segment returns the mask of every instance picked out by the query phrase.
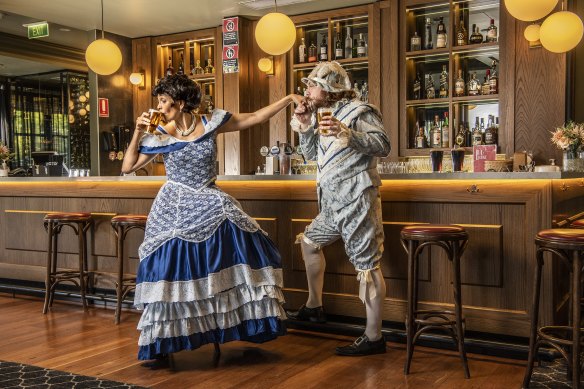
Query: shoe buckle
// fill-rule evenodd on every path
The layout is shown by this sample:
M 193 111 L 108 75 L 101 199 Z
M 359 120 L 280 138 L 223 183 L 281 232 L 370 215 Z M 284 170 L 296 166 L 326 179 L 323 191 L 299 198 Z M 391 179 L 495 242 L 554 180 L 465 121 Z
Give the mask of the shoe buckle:
M 368 341 L 368 337 L 366 335 L 362 335 L 354 341 L 355 346 L 359 347 L 362 344 Z

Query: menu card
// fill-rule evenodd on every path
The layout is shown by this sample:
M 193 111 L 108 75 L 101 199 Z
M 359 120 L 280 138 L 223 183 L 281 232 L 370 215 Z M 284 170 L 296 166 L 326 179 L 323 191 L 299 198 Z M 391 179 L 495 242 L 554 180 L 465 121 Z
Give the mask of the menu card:
M 473 158 L 474 172 L 485 172 L 485 161 L 490 161 L 496 159 L 496 155 L 497 145 L 478 145 L 473 147 Z

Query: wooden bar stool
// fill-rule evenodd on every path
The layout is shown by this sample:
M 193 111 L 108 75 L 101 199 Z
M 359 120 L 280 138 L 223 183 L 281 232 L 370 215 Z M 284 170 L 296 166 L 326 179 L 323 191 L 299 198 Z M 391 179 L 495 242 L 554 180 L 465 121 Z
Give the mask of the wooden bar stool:
M 584 231 L 577 229 L 547 229 L 539 232 L 535 239 L 537 250 L 533 298 L 531 310 L 530 344 L 528 362 L 523 384 L 524 388 L 528 388 L 533 370 L 533 366 L 539 347 L 545 344 L 554 348 L 566 359 L 568 368 L 568 378 L 571 374 L 572 388 L 580 388 L 580 354 L 582 343 L 580 323 L 581 319 L 581 306 L 580 301 L 582 290 L 582 262 L 584 251 Z M 568 326 L 545 326 L 538 328 L 539 303 L 541 284 L 541 279 L 545 251 L 554 254 L 551 258 L 558 258 L 568 265 L 571 274 L 570 291 L 570 305 L 571 310 Z
M 584 229 L 584 219 L 580 219 L 573 221 L 569 226 L 569 228 L 578 229 Z
M 414 344 L 423 332 L 437 329 L 444 330 L 452 336 L 454 342 L 458 347 L 459 354 L 462 361 L 466 378 L 470 377 L 464 343 L 464 336 L 462 312 L 460 271 L 460 259 L 468 241 L 468 234 L 462 227 L 454 225 L 441 225 L 428 224 L 424 225 L 414 225 L 404 227 L 401 232 L 401 242 L 408 255 L 408 299 L 406 323 L 407 343 L 407 357 L 404 369 L 404 374 L 408 375 L 414 350 Z M 418 261 L 423 249 L 430 246 L 438 246 L 445 250 L 451 265 L 453 280 L 454 303 L 455 311 L 443 310 L 418 310 Z
M 124 244 L 127 233 L 133 229 L 140 229 L 144 231 L 146 226 L 147 216 L 145 215 L 117 215 L 112 218 L 111 224 L 117 239 L 117 249 L 118 271 L 116 286 L 116 295 L 117 299 L 115 315 L 115 324 L 119 324 L 121 313 L 121 305 L 128 293 L 136 287 L 136 277 L 134 276 L 124 277 Z
M 43 310 L 43 314 L 46 314 L 48 309 L 53 303 L 56 286 L 62 282 L 71 282 L 80 288 L 81 297 L 84 309 L 87 309 L 86 294 L 86 290 L 89 279 L 89 275 L 87 271 L 87 238 L 86 234 L 92 222 L 91 213 L 81 213 L 57 212 L 46 214 L 44 218 L 44 226 L 48 234 L 47 268 L 46 279 L 46 290 Z M 57 270 L 58 242 L 58 237 L 64 225 L 73 229 L 78 238 L 79 263 L 77 269 Z

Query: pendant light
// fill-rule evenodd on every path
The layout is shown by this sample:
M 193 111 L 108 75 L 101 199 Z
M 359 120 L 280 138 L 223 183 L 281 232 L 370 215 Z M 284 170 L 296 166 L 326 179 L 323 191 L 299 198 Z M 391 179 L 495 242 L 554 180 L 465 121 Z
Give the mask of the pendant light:
M 524 21 L 535 21 L 541 19 L 553 11 L 559 0 L 505 0 L 505 5 L 509 13 L 516 19 Z
M 103 0 L 101 0 L 102 21 L 101 26 L 101 38 L 94 41 L 87 47 L 85 55 L 86 63 L 92 71 L 99 75 L 109 75 L 115 72 L 120 68 L 122 61 L 122 53 L 116 44 L 110 40 L 104 38 L 104 33 Z
M 564 53 L 576 47 L 581 40 L 584 32 L 584 26 L 582 21 L 579 16 L 572 12 L 566 11 L 559 11 L 547 17 L 542 24 L 540 30 L 540 40 L 543 47 L 548 50 L 555 53 Z
M 280 55 L 285 53 L 291 49 L 296 39 L 296 27 L 290 18 L 286 15 L 277 11 L 277 4 L 275 0 L 275 12 L 269 13 L 263 16 L 257 23 L 255 31 L 255 37 L 259 47 L 266 53 L 272 55 Z

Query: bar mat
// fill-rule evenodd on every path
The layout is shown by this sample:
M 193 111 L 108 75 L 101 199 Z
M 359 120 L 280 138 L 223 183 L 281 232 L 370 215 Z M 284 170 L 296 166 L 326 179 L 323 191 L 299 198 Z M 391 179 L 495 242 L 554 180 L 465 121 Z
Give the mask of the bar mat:
M 0 388 L 28 388 L 43 389 L 96 388 L 125 389 L 143 389 L 143 387 L 124 383 L 106 380 L 95 377 L 84 376 L 62 371 L 46 369 L 41 367 L 10 362 L 0 361 Z

